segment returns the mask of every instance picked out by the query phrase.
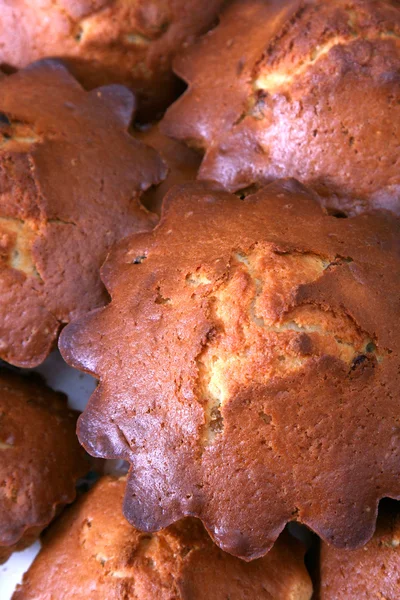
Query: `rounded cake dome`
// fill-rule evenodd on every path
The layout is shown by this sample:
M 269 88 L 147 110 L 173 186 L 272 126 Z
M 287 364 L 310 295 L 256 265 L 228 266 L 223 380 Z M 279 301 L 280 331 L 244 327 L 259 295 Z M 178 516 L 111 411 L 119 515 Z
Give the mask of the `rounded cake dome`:
M 112 299 L 110 304 L 67 326 L 60 338 L 61 351 L 67 362 L 98 377 L 100 383 L 78 423 L 78 435 L 85 448 L 95 456 L 128 460 L 131 466 L 124 506 L 128 519 L 141 530 L 155 531 L 188 514 L 200 517 L 222 549 L 250 560 L 267 552 L 287 522 L 295 519 L 308 525 L 324 539 L 337 546 L 353 548 L 365 543 L 374 531 L 378 502 L 384 495 L 400 499 L 400 443 L 398 426 L 400 257 L 398 251 L 399 221 L 385 213 L 340 220 L 326 214 L 309 191 L 292 181 L 273 184 L 244 199 L 194 183 L 174 188 L 167 196 L 160 224 L 153 231 L 128 237 L 116 247 L 103 268 L 103 279 Z
M 205 154 L 198 178 L 218 181 L 223 188 L 233 191 L 264 184 L 281 177 L 294 177 L 318 192 L 322 202 L 332 210 L 355 214 L 374 208 L 386 208 L 400 214 L 400 186 L 398 141 L 400 134 L 399 73 L 400 63 L 400 6 L 392 0 L 335 0 L 327 2 L 320 0 L 301 2 L 297 0 L 236 0 L 226 8 L 219 26 L 176 59 L 175 70 L 188 83 L 189 89 L 168 111 L 163 124 L 166 133 L 202 150 Z

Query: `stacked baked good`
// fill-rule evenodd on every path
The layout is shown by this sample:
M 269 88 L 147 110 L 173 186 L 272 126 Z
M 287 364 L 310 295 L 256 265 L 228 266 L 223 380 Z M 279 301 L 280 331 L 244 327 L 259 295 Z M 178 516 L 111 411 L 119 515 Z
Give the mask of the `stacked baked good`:
M 36 60 L 46 57 L 56 57 L 62 59 L 74 76 L 86 87 L 90 89 L 111 83 L 119 83 L 130 87 L 138 95 L 142 118 L 152 119 L 170 103 L 182 88 L 182 84 L 172 71 L 171 63 L 174 56 L 178 53 L 198 35 L 212 26 L 224 0 L 171 0 L 62 0 L 0 0 L 2 22 L 0 33 L 0 63 L 12 68 L 21 68 Z
M 23 377 L 5 370 L 0 370 L 0 562 L 5 561 L 13 551 L 22 549 L 33 542 L 64 505 L 75 500 L 75 482 L 89 470 L 89 461 L 83 450 L 79 445 L 75 435 L 76 413 L 68 409 L 66 397 L 47 388 L 38 376 Z
M 1 338 L 0 357 L 14 365 L 32 367 L 42 362 L 55 344 L 61 324 L 104 303 L 107 297 L 97 272 L 113 243 L 129 233 L 153 227 L 158 218 L 144 209 L 140 202 L 140 194 L 152 185 L 160 182 L 166 175 L 165 165 L 155 151 L 137 141 L 127 133 L 134 107 L 134 98 L 130 91 L 120 86 L 110 86 L 86 93 L 62 65 L 51 61 L 41 61 L 20 72 L 0 78 L 0 181 L 2 202 L 0 208 L 0 332 Z
M 176 72 L 188 82 L 189 90 L 169 109 L 164 125 L 166 132 L 204 151 L 199 178 L 215 180 L 230 191 L 267 183 L 278 177 L 295 177 L 315 189 L 329 208 L 352 214 L 371 208 L 387 208 L 400 213 L 399 190 L 400 186 L 398 144 L 400 129 L 399 80 L 400 10 L 396 0 L 314 0 L 302 2 L 298 0 L 234 0 L 223 14 L 221 25 L 175 61 Z
M 298 519 L 335 546 L 356 547 L 369 539 L 374 531 L 378 502 L 384 495 L 400 499 L 399 371 L 400 258 L 398 250 L 399 222 L 387 213 L 340 219 L 327 215 L 310 192 L 292 180 L 271 184 L 245 199 L 192 182 L 171 190 L 164 202 L 163 215 L 156 229 L 124 239 L 111 253 L 101 272 L 112 300 L 108 306 L 71 323 L 61 334 L 60 348 L 66 361 L 97 376 L 101 382 L 78 424 L 78 436 L 89 453 L 101 457 L 118 457 L 132 464 L 125 501 L 125 514 L 136 527 L 153 531 L 189 514 L 203 519 L 217 544 L 237 556 L 252 560 L 268 551 L 288 521 Z
M 385 503 L 381 508 L 375 535 L 364 547 L 348 552 L 341 552 L 325 544 L 321 547 L 319 597 L 323 600 L 353 600 L 357 598 L 376 598 L 394 600 L 400 597 L 399 557 L 400 535 L 399 505 Z
M 95 599 L 139 598 L 143 600 L 169 600 L 177 598 L 184 600 L 198 600 L 211 597 L 216 600 L 249 598 L 294 600 L 310 600 L 312 592 L 312 586 L 304 565 L 302 545 L 283 534 L 269 555 L 248 564 L 223 552 L 214 545 L 199 521 L 190 518 L 177 522 L 161 532 L 151 534 L 143 533 L 130 526 L 122 514 L 121 505 L 125 487 L 124 479 L 103 477 L 94 488 L 61 517 L 43 538 L 43 548 L 14 595 L 14 600 L 48 598 L 75 600 L 83 598 Z
M 0 57 L 10 67 L 17 68 L 38 57 L 59 56 L 65 61 L 45 60 L 0 78 L 0 357 L 15 365 L 33 367 L 43 361 L 57 341 L 66 362 L 100 380 L 77 423 L 77 438 L 70 432 L 74 417 L 56 395 L 7 373 L 3 390 L 6 406 L 0 413 L 0 474 L 1 558 L 29 543 L 72 499 L 83 459 L 77 439 L 103 470 L 101 459 L 121 459 L 130 465 L 127 477 L 104 477 L 43 533 L 43 548 L 14 594 L 14 599 L 91 598 L 189 600 L 263 598 L 305 600 L 316 594 L 323 598 L 398 598 L 400 575 L 396 526 L 400 493 L 400 191 L 398 140 L 400 132 L 400 8 L 396 0 L 238 0 L 199 2 L 68 1 L 27 3 L 16 0 L 4 4 L 4 17 L 18 24 L 15 35 L 0 31 Z M 287 524 L 300 523 L 300 543 Z M 28 462 L 25 444 L 37 450 Z M 304 565 L 306 548 L 313 585 Z M 377 522 L 379 502 L 389 496 Z M 308 547 L 305 527 L 314 533 Z

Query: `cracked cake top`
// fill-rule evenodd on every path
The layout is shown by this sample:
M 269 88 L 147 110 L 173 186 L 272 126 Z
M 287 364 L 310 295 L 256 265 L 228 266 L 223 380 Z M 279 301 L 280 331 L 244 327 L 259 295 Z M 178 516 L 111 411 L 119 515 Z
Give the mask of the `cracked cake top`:
M 190 88 L 168 111 L 163 124 L 166 133 L 202 150 L 205 154 L 198 178 L 217 181 L 231 191 L 265 183 L 280 177 L 294 177 L 315 189 L 324 204 L 334 210 L 352 214 L 375 208 L 386 208 L 400 213 L 400 177 L 398 143 L 400 135 L 400 6 L 392 0 L 334 0 L 327 2 L 316 0 L 236 0 L 228 6 L 218 27 L 176 59 L 175 70 L 188 84 Z
M 88 457 L 78 443 L 75 432 L 77 413 L 67 408 L 67 397 L 46 387 L 38 376 L 23 377 L 2 369 L 0 373 L 0 563 L 6 560 L 13 551 L 22 549 L 32 543 L 55 516 L 62 506 L 74 500 L 76 480 L 88 471 L 90 467 Z
M 18 366 L 33 367 L 45 358 L 54 344 L 60 325 L 81 314 L 104 303 L 107 297 L 98 272 L 112 244 L 126 235 L 155 225 L 157 217 L 146 211 L 139 201 L 141 193 L 164 177 L 166 169 L 156 152 L 130 136 L 127 132 L 134 106 L 132 93 L 120 86 L 111 86 L 85 92 L 64 67 L 53 61 L 42 61 L 16 74 L 0 77 L 0 358 Z
M 303 562 L 304 551 L 297 541 L 284 534 L 268 556 L 249 564 L 222 552 L 213 543 L 197 519 L 185 519 L 153 535 L 139 532 L 125 520 L 120 508 L 125 488 L 125 479 L 103 477 L 78 503 L 69 509 L 45 535 L 42 550 L 14 594 L 13 600 L 48 599 L 52 598 L 73 600 L 82 598 L 115 600 L 123 598 L 134 598 L 138 600 L 197 600 L 205 599 L 222 600 L 266 599 L 277 598 L 281 600 L 310 600 L 313 589 Z
M 320 592 L 318 597 L 322 600 L 352 600 L 364 598 L 374 598 L 382 600 L 397 600 L 400 596 L 400 516 L 398 507 L 385 502 L 385 506 L 381 506 L 375 534 L 365 547 L 348 552 L 322 544 L 320 560 Z
M 78 80 L 88 89 L 113 83 L 127 85 L 138 95 L 140 117 L 152 120 L 172 102 L 181 90 L 182 85 L 172 71 L 172 60 L 176 53 L 213 25 L 224 0 L 121 0 L 0 0 L 0 11 L 2 19 L 0 31 L 0 63 L 15 68 L 21 68 L 36 60 L 46 57 L 61 58 Z
M 98 376 L 100 383 L 78 423 L 78 435 L 85 448 L 95 456 L 124 459 L 131 463 L 124 512 L 137 527 L 151 532 L 189 514 L 200 517 L 220 547 L 247 559 L 260 556 L 270 548 L 288 520 L 304 522 L 326 540 L 338 546 L 356 547 L 372 536 L 379 498 L 386 495 L 400 498 L 399 355 L 400 261 L 398 246 L 400 222 L 388 213 L 340 219 L 327 215 L 310 192 L 292 180 L 271 185 L 243 199 L 196 182 L 178 186 L 167 195 L 160 223 L 154 231 L 128 237 L 113 250 L 101 273 L 112 298 L 110 304 L 67 326 L 60 338 L 60 349 L 69 364 Z

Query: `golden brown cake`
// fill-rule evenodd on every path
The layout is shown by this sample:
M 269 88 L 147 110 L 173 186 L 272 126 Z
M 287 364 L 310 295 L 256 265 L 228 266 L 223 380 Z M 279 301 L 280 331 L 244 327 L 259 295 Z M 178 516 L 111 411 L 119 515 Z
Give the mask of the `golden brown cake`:
M 398 507 L 386 508 L 379 516 L 375 535 L 367 545 L 357 550 L 351 551 L 338 550 L 323 544 L 321 549 L 320 600 L 398 600 L 400 596 L 400 520 Z
M 157 151 L 164 161 L 168 168 L 168 175 L 159 185 L 153 186 L 144 193 L 141 199 L 143 205 L 151 211 L 160 214 L 163 200 L 168 191 L 175 185 L 184 183 L 195 180 L 201 161 L 201 155 L 197 152 L 182 143 L 167 137 L 160 132 L 159 124 L 157 123 L 152 126 L 146 126 L 141 129 L 134 129 L 135 138 L 140 140 Z
M 217 543 L 231 553 L 249 559 L 265 554 L 289 520 L 302 521 L 327 541 L 339 547 L 358 547 L 373 535 L 379 498 L 386 496 L 400 498 L 399 360 L 400 268 L 400 220 L 387 213 L 340 220 L 326 214 L 309 191 L 291 180 L 271 185 L 244 199 L 194 182 L 174 188 L 165 199 L 162 219 L 154 231 L 128 237 L 112 252 L 103 269 L 103 279 L 113 299 L 109 305 L 69 325 L 60 337 L 61 352 L 69 364 L 98 376 L 100 383 L 78 423 L 78 435 L 85 448 L 94 456 L 125 459 L 132 464 L 125 501 L 125 515 L 137 528 L 153 532 L 188 514 L 201 518 Z
M 0 78 L 0 358 L 18 366 L 33 367 L 43 361 L 55 343 L 60 325 L 81 314 L 104 303 L 107 297 L 98 272 L 112 243 L 128 234 L 153 227 L 157 220 L 140 203 L 140 193 L 166 176 L 166 168 L 157 153 L 131 137 L 127 132 L 134 104 L 132 93 L 120 86 L 110 86 L 85 92 L 64 67 L 53 61 L 42 61 L 18 73 Z
M 103 477 L 92 490 L 63 515 L 44 537 L 43 548 L 13 596 L 13 600 L 76 600 L 84 598 L 90 600 L 227 600 L 310 600 L 312 592 L 312 586 L 304 565 L 302 548 L 299 543 L 284 533 L 266 557 L 250 563 L 246 563 L 223 552 L 214 545 L 199 521 L 194 519 L 185 519 L 153 535 L 139 532 L 125 520 L 120 509 L 125 487 L 125 479 Z
M 203 150 L 205 154 L 198 177 L 217 181 L 226 189 L 233 191 L 255 184 L 263 184 L 279 177 L 295 177 L 321 194 L 322 202 L 333 210 L 354 214 L 373 208 L 387 208 L 400 214 L 400 177 L 398 143 L 400 135 L 400 4 L 394 0 L 236 0 L 228 6 L 217 28 L 176 59 L 175 70 L 189 85 L 189 89 L 169 110 L 163 125 L 165 132 Z
M 76 480 L 88 471 L 90 467 L 87 456 L 78 443 L 75 432 L 77 413 L 68 409 L 66 396 L 48 389 L 37 375 L 22 376 L 0 369 L 0 563 L 5 561 L 13 551 L 22 549 L 32 543 L 55 516 L 62 506 L 74 500 Z
M 224 0 L 134 0 L 37 0 L 0 0 L 0 63 L 15 68 L 21 68 L 36 60 L 46 57 L 62 58 L 70 70 L 84 86 L 90 89 L 112 83 L 125 84 L 138 94 L 141 117 L 154 119 L 157 112 L 165 109 L 176 97 L 181 89 L 178 79 L 173 75 L 171 63 L 174 55 L 201 33 L 212 27 Z

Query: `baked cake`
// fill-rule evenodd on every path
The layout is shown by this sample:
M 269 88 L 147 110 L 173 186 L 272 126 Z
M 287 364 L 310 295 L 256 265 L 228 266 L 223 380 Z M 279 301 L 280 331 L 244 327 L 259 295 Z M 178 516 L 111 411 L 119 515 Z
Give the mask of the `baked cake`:
M 64 600 L 105 600 L 119 600 L 123 598 L 141 600 L 263 600 L 310 600 L 312 592 L 312 586 L 304 565 L 302 548 L 299 543 L 285 534 L 281 536 L 270 553 L 265 557 L 248 564 L 223 552 L 214 545 L 199 521 L 187 518 L 153 535 L 139 532 L 125 520 L 120 509 L 125 487 L 125 480 L 104 477 L 51 527 L 44 537 L 42 549 L 13 596 L 13 600 Z
M 320 572 L 320 600 L 365 600 L 369 599 L 388 600 L 398 600 L 400 596 L 400 520 L 398 507 L 392 506 L 383 509 L 379 516 L 375 535 L 367 545 L 357 550 L 349 551 L 338 550 L 325 544 L 321 547 Z
M 332 210 L 352 214 L 375 208 L 385 208 L 400 213 L 400 177 L 398 143 L 400 135 L 400 4 L 394 0 L 282 0 L 236 0 L 228 5 L 220 25 L 196 44 L 176 58 L 175 71 L 189 84 L 189 90 L 169 109 L 163 126 L 165 132 L 202 150 L 205 154 L 198 177 L 218 181 L 224 188 L 232 191 L 266 183 L 278 177 L 294 177 L 315 189 L 321 197 L 322 202 Z
M 74 501 L 76 480 L 88 471 L 90 466 L 87 456 L 78 443 L 75 432 L 77 413 L 68 409 L 66 397 L 46 387 L 37 374 L 25 377 L 0 369 L 0 563 L 5 561 L 13 551 L 22 549 L 31 544 L 65 504 Z
M 373 534 L 379 498 L 387 496 L 400 499 L 399 358 L 400 271 L 399 220 L 387 213 L 342 219 L 327 215 L 311 192 L 291 180 L 270 185 L 245 199 L 192 182 L 175 188 L 166 197 L 161 221 L 154 231 L 131 236 L 119 244 L 103 267 L 103 279 L 112 298 L 111 304 L 67 326 L 60 338 L 61 353 L 71 365 L 98 376 L 100 383 L 78 423 L 78 436 L 89 453 L 99 457 L 126 459 L 131 465 L 125 501 L 125 516 L 140 529 L 153 532 L 188 514 L 201 518 L 217 543 L 227 551 L 250 560 L 268 551 L 288 521 L 299 520 L 335 546 L 353 548 L 366 543 Z
M 139 203 L 142 191 L 166 177 L 166 167 L 154 150 L 135 140 L 127 132 L 134 106 L 132 93 L 120 86 L 108 86 L 86 93 L 62 65 L 52 61 L 41 61 L 16 74 L 0 77 L 0 358 L 17 366 L 32 367 L 43 361 L 55 343 L 60 325 L 104 303 L 107 297 L 98 272 L 112 243 L 128 234 L 153 227 L 157 220 Z
M 62 58 L 70 70 L 84 86 L 90 89 L 112 83 L 124 84 L 133 89 L 139 96 L 141 117 L 154 119 L 157 112 L 166 108 L 182 89 L 180 82 L 173 74 L 171 64 L 173 56 L 194 39 L 213 25 L 224 0 L 134 0 L 4 0 L 0 0 L 0 11 L 2 18 L 0 33 L 0 63 L 10 68 L 21 68 L 36 60 L 46 57 Z

